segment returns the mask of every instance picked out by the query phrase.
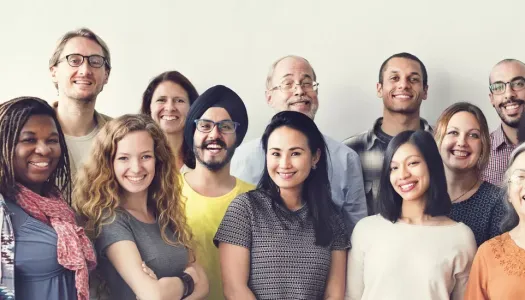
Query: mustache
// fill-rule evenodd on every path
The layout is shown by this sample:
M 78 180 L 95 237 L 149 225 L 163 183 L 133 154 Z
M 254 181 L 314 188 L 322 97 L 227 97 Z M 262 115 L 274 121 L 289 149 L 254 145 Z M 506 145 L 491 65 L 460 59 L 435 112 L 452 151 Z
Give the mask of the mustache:
M 226 149 L 227 147 L 226 143 L 223 141 L 219 139 L 214 139 L 216 140 L 211 140 L 205 141 L 199 146 L 196 147 L 200 149 L 204 149 L 206 148 L 211 144 L 216 144 Z
M 525 100 L 519 99 L 511 99 L 511 100 L 503 102 L 498 106 L 501 108 L 503 108 L 503 106 L 514 103 L 521 105 L 521 104 L 525 104 Z

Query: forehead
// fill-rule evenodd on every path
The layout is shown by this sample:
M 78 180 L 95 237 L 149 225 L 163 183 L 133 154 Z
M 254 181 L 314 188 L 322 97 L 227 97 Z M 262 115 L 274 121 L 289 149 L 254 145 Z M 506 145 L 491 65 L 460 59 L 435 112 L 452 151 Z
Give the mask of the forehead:
M 468 127 L 471 129 L 479 129 L 480 127 L 479 123 L 475 116 L 471 113 L 466 111 L 462 111 L 453 115 L 450 120 L 448 124 L 449 128 L 450 126 L 459 127 Z
M 185 89 L 180 85 L 174 82 L 170 81 L 164 81 L 159 84 L 155 90 L 153 95 L 154 97 L 163 96 L 176 96 L 188 98 L 188 95 Z
M 142 131 L 137 131 L 131 132 L 125 135 L 117 144 L 117 151 L 120 152 L 132 153 L 135 152 L 142 152 L 150 150 L 153 151 L 153 139 L 150 134 L 146 131 L 140 130 Z
M 58 131 L 55 123 L 52 117 L 48 115 L 33 115 L 28 118 L 27 122 L 23 125 L 22 131 L 30 131 L 34 132 L 47 131 L 57 132 Z
M 313 72 L 312 68 L 309 63 L 305 60 L 301 58 L 295 57 L 287 57 L 277 63 L 274 70 L 272 80 L 281 80 L 287 77 L 299 78 L 307 75 L 313 78 Z
M 406 58 L 394 57 L 388 61 L 386 66 L 385 69 L 385 73 L 397 72 L 400 73 L 416 73 L 422 76 L 422 71 L 419 62 Z
M 208 109 L 207 109 L 204 114 L 199 118 L 204 119 L 206 119 L 211 120 L 217 122 L 224 120 L 231 120 L 231 117 L 228 112 L 224 108 L 220 107 L 212 107 Z
M 94 41 L 87 38 L 81 37 L 74 37 L 67 41 L 62 52 L 62 57 L 69 54 L 76 53 L 84 55 L 95 55 L 93 54 L 103 55 L 102 47 Z
M 295 129 L 289 127 L 283 126 L 274 130 L 269 137 L 268 142 L 268 148 L 276 147 L 284 149 L 294 147 L 300 147 L 304 149 L 307 148 L 308 142 L 307 137 L 301 132 Z
M 511 62 L 504 62 L 496 65 L 493 69 L 490 75 L 490 79 L 491 83 L 493 82 L 500 81 L 507 82 L 518 76 L 522 76 L 525 77 L 525 65 L 516 61 Z
M 406 143 L 402 145 L 401 145 L 394 154 L 392 160 L 392 162 L 400 162 L 406 160 L 408 157 L 413 156 L 422 156 L 418 148 L 412 144 L 410 143 Z
M 516 159 L 515 159 L 513 164 L 512 165 L 512 170 L 519 169 L 524 169 L 525 171 L 525 151 L 523 152 L 521 152 Z

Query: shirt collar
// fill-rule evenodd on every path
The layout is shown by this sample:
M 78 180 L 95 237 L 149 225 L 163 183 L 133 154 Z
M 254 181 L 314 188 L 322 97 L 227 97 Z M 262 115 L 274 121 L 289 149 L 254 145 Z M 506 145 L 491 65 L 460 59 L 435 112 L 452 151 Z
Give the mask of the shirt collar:
M 371 150 L 374 146 L 377 141 L 380 141 L 379 137 L 375 134 L 375 130 L 377 127 L 382 125 L 383 119 L 384 118 L 380 117 L 374 123 L 372 130 L 369 131 L 367 138 L 367 150 Z M 432 133 L 433 129 L 424 118 L 420 118 L 420 127 L 425 131 Z
M 508 139 L 505 134 L 502 128 L 502 124 L 492 133 L 492 137 L 491 144 L 492 149 L 497 149 L 502 146 L 505 145 L 512 145 L 512 144 Z

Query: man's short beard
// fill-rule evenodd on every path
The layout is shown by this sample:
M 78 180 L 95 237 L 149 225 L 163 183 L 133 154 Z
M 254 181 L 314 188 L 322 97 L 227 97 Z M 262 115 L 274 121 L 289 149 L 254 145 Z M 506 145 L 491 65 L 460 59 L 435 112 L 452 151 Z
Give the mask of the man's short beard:
M 223 161 L 211 162 L 205 162 L 201 157 L 199 153 L 199 150 L 203 151 L 203 149 L 199 148 L 198 148 L 194 145 L 193 150 L 196 161 L 208 169 L 209 171 L 216 172 L 220 171 L 223 168 L 230 162 L 234 154 L 236 147 L 226 148 L 226 156 Z

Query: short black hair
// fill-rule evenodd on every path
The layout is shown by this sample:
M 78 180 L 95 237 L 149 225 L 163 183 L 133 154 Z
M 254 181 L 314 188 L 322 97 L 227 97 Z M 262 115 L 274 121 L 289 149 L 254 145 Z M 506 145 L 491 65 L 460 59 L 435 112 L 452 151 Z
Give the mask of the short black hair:
M 384 61 L 381 66 L 379 72 L 379 80 L 378 82 L 382 84 L 383 82 L 383 74 L 385 71 L 388 63 L 391 59 L 396 58 L 403 58 L 412 60 L 417 62 L 421 65 L 420 66 L 422 73 L 423 81 L 423 85 L 425 88 L 428 84 L 428 76 L 426 68 L 422 61 L 419 58 L 412 54 L 405 52 L 401 52 L 403 53 L 398 53 L 391 56 Z
M 311 170 L 302 187 L 302 195 L 304 202 L 308 205 L 309 216 L 312 221 L 316 239 L 315 244 L 321 246 L 328 246 L 335 240 L 337 231 L 331 221 L 337 212 L 335 205 L 332 200 L 328 171 L 328 152 L 324 137 L 312 119 L 302 113 L 291 111 L 282 111 L 275 115 L 266 129 L 262 137 L 261 142 L 265 154 L 268 152 L 268 142 L 269 138 L 274 131 L 281 127 L 287 127 L 301 132 L 307 139 L 310 150 L 313 155 L 320 149 L 320 157 L 315 169 Z M 280 194 L 280 189 L 271 178 L 269 174 L 265 155 L 265 166 L 263 170 L 263 174 L 258 184 L 257 188 L 268 194 L 272 200 L 275 211 L 275 202 L 284 207 L 284 202 Z
M 425 131 L 420 130 L 416 131 L 405 131 L 400 133 L 391 140 L 386 149 L 381 175 L 378 197 L 378 210 L 383 217 L 395 223 L 401 217 L 402 198 L 394 189 L 390 181 L 390 168 L 393 157 L 401 145 L 409 143 L 415 146 L 421 153 L 428 167 L 429 177 L 429 187 L 426 193 L 427 197 L 424 213 L 431 216 L 447 216 L 450 212 L 452 204 L 447 189 L 447 185 L 443 163 L 438 148 L 432 135 Z

